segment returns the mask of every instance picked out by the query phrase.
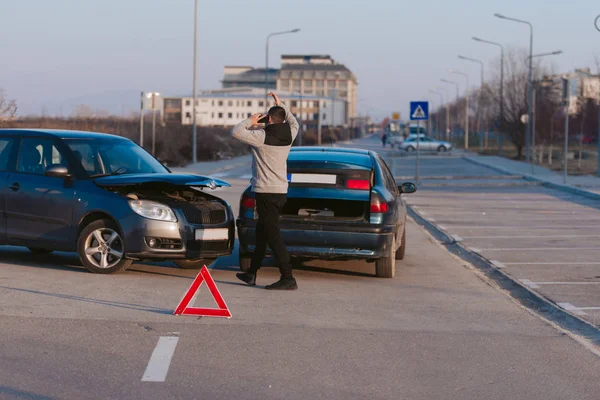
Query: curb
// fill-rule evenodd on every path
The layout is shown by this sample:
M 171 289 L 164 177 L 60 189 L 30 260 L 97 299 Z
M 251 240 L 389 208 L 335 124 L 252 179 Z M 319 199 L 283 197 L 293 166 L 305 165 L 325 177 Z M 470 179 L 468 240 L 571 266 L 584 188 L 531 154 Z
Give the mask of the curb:
M 466 262 L 470 263 L 488 278 L 496 283 L 500 289 L 506 290 L 511 297 L 543 319 L 547 320 L 576 336 L 574 339 L 581 338 L 593 346 L 592 350 L 596 355 L 600 355 L 600 329 L 580 318 L 567 312 L 551 300 L 523 285 L 521 283 L 499 269 L 489 260 L 466 247 L 436 225 L 428 221 L 417 212 L 411 206 L 407 206 L 409 216 L 428 231 L 435 239 L 439 241 L 447 248 L 449 252 L 459 257 Z
M 567 193 L 581 195 L 579 196 L 585 197 L 596 200 L 600 200 L 600 194 L 599 194 L 575 187 L 570 185 L 558 184 L 551 182 L 529 175 L 522 175 L 522 179 L 535 182 L 539 182 L 542 186 L 550 188 L 559 190 Z M 463 156 L 464 160 L 473 164 L 487 168 L 503 174 L 510 175 L 515 175 L 515 174 L 501 167 L 493 166 L 480 161 L 474 160 L 467 156 Z

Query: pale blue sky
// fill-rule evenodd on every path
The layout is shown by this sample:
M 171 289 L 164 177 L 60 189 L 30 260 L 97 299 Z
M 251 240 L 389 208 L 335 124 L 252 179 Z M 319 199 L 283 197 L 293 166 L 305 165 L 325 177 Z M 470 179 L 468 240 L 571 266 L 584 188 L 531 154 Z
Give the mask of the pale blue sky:
M 264 65 L 265 38 L 268 33 L 299 27 L 300 33 L 272 38 L 270 49 L 270 66 L 278 66 L 281 53 L 309 53 L 328 54 L 351 69 L 359 79 L 359 114 L 369 113 L 378 119 L 398 110 L 406 117 L 409 100 L 423 99 L 452 68 L 461 68 L 470 74 L 472 82 L 478 82 L 479 66 L 457 59 L 458 53 L 492 62 L 499 53 L 497 48 L 471 41 L 473 35 L 512 46 L 528 47 L 528 26 L 493 18 L 495 11 L 534 23 L 534 53 L 561 49 L 565 53 L 552 59 L 557 69 L 563 71 L 594 65 L 594 54 L 600 55 L 600 33 L 594 27 L 594 17 L 600 13 L 599 0 L 427 0 L 305 0 L 297 1 L 245 0 L 199 0 L 198 89 L 218 88 L 224 65 Z M 22 113 L 58 113 L 69 114 L 74 104 L 85 103 L 119 113 L 124 107 L 127 113 L 139 107 L 139 91 L 157 91 L 170 95 L 190 94 L 192 90 L 193 0 L 0 0 L 0 87 L 17 100 Z

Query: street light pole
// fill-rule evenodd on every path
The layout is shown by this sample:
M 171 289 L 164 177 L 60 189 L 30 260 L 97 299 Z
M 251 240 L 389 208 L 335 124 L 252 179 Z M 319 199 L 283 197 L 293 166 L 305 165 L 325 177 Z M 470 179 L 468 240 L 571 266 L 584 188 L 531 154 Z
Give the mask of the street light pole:
M 600 87 L 599 85 L 598 101 L 597 99 L 598 107 L 598 148 L 597 153 L 598 151 L 597 172 L 597 176 L 599 176 L 600 178 Z M 583 70 L 577 69 L 576 68 L 576 72 L 582 74 L 586 75 L 591 78 L 592 76 L 593 75 Z M 597 21 L 600 21 L 600 14 L 597 18 Z M 600 25 L 598 25 L 598 29 L 600 32 Z M 599 72 L 599 76 L 598 74 L 600 80 L 600 69 Z
M 194 35 L 193 66 L 193 97 L 192 112 L 193 116 L 192 139 L 192 159 L 194 164 L 197 163 L 197 130 L 196 113 L 197 79 L 197 33 L 198 11 L 198 0 L 195 0 L 194 7 Z
M 484 63 L 480 60 L 459 55 L 458 58 L 480 64 L 481 70 L 481 84 L 477 101 L 477 132 L 479 135 L 481 128 L 481 100 L 484 84 Z
M 465 150 L 468 150 L 469 146 L 469 79 L 468 74 L 458 71 L 452 71 L 452 73 L 464 76 L 466 81 L 465 98 L 466 96 L 465 117 Z
M 500 109 L 500 123 L 498 128 L 502 129 L 504 125 L 504 98 L 503 94 L 504 88 L 504 47 L 502 44 L 495 42 L 482 39 L 477 37 L 473 37 L 473 40 L 480 42 L 489 44 L 494 45 L 500 47 L 501 51 L 501 67 L 500 90 L 500 97 L 499 101 Z M 502 150 L 502 146 L 503 132 L 498 133 L 498 154 L 500 157 Z
M 529 69 L 528 80 L 528 116 L 526 128 L 526 161 L 530 163 L 530 144 L 531 124 L 532 114 L 531 116 L 533 90 L 532 85 L 532 77 L 533 41 L 533 26 L 530 22 L 514 18 L 507 17 L 503 15 L 497 13 L 493 15 L 498 18 L 507 20 L 528 25 L 530 29 Z
M 144 101 L 145 93 L 141 91 L 141 99 L 140 118 L 140 146 L 143 147 L 144 131 Z
M 268 76 L 269 54 L 269 41 L 272 36 L 280 35 L 299 32 L 301 30 L 297 28 L 292 30 L 285 31 L 272 33 L 268 35 L 266 41 L 265 64 L 265 107 L 267 107 L 268 99 Z
M 458 105 L 459 97 L 459 86 L 458 82 L 443 79 L 440 80 L 445 83 L 454 84 L 456 87 L 456 119 L 455 124 L 457 132 L 458 131 L 459 123 L 459 109 Z

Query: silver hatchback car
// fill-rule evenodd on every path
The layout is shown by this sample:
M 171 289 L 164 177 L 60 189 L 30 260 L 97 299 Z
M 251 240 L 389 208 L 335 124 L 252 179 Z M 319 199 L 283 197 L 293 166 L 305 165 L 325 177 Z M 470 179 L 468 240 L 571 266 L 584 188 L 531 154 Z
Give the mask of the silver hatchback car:
M 422 135 L 419 139 L 419 150 L 422 151 L 432 152 L 431 151 L 443 152 L 452 151 L 452 144 L 448 142 L 444 141 L 439 141 Z M 407 152 L 413 152 L 417 150 L 417 135 L 410 137 L 398 144 L 398 148 Z

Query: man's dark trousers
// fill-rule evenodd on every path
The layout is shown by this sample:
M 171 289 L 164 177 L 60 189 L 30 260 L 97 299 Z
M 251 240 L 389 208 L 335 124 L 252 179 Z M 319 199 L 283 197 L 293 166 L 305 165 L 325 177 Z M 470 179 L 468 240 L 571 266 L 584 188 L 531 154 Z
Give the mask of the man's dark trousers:
M 256 248 L 252 258 L 251 265 L 248 272 L 252 274 L 256 274 L 262 263 L 265 257 L 267 245 L 271 248 L 279 267 L 282 278 L 288 280 L 293 279 L 290 257 L 280 233 L 279 221 L 282 208 L 285 205 L 287 198 L 286 194 L 256 193 L 255 198 L 258 215 L 258 219 L 256 227 Z

